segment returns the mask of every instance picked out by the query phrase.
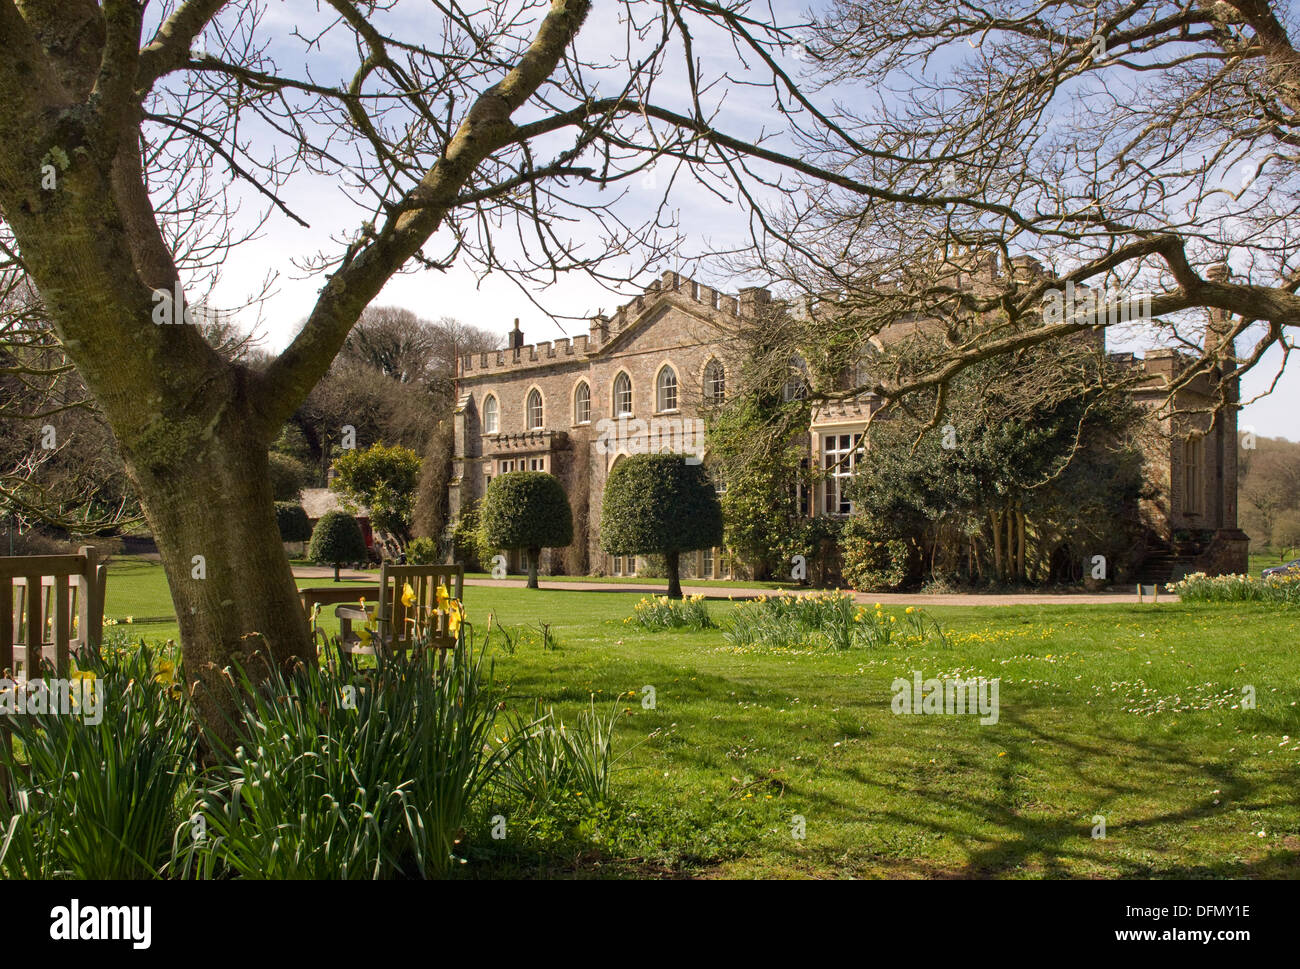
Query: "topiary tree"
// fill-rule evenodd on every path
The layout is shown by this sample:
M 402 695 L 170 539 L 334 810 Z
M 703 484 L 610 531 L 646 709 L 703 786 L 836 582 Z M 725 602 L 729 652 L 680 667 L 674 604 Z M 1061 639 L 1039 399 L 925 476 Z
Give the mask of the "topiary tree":
M 717 494 L 702 465 L 688 464 L 682 456 L 670 454 L 642 454 L 626 458 L 611 471 L 605 488 L 601 524 L 601 546 L 609 554 L 662 554 L 667 567 L 669 597 L 680 598 L 679 557 L 681 552 L 718 546 L 723 540 L 723 517 Z
M 312 530 L 308 516 L 304 508 L 293 502 L 277 502 L 275 507 L 277 524 L 282 542 L 308 542 L 312 536 Z
M 308 556 L 314 563 L 326 565 L 332 564 L 335 570 L 334 581 L 340 581 L 339 572 L 342 563 L 366 560 L 367 551 L 363 534 L 355 517 L 340 511 L 329 511 L 319 520 L 312 534 Z
M 479 509 L 481 530 L 484 541 L 494 547 L 505 549 L 521 548 L 526 550 L 528 562 L 528 588 L 537 589 L 537 568 L 541 547 L 565 547 L 573 541 L 573 520 L 567 497 L 558 479 L 546 472 L 519 471 L 503 474 L 491 481 Z

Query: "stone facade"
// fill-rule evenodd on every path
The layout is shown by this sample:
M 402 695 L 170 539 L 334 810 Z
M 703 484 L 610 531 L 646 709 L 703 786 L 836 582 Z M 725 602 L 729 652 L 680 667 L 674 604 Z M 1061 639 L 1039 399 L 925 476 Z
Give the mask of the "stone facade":
M 742 316 L 751 319 L 770 298 L 765 290 L 747 290 L 733 297 L 670 272 L 611 316 L 592 319 L 588 334 L 525 347 L 517 324 L 506 349 L 461 358 L 458 370 L 458 403 L 454 420 L 455 448 L 449 492 L 450 515 L 454 521 L 465 504 L 480 499 L 490 478 L 510 470 L 542 470 L 558 475 L 575 504 L 575 549 L 543 553 L 543 570 L 599 574 L 631 574 L 637 566 L 604 554 L 599 547 L 600 498 L 608 472 L 621 456 L 646 449 L 649 439 L 702 435 L 702 412 L 721 394 L 738 371 L 727 341 Z M 684 557 L 685 574 L 724 575 L 728 570 L 720 551 Z M 619 434 L 612 437 L 606 421 L 615 422 Z
M 612 315 L 592 318 L 587 335 L 526 346 L 517 321 L 506 349 L 463 357 L 459 364 L 453 469 L 449 489 L 450 516 L 454 522 L 464 506 L 481 498 L 490 478 L 510 470 L 543 470 L 559 476 L 575 509 L 575 544 L 568 549 L 543 553 L 543 571 L 576 574 L 633 574 L 645 562 L 631 563 L 602 553 L 599 543 L 600 504 L 608 472 L 620 458 L 685 430 L 688 441 L 710 406 L 735 390 L 740 366 L 734 336 L 740 324 L 757 320 L 771 299 L 766 289 L 750 289 L 730 296 L 672 272 L 668 272 Z M 1177 414 L 1157 415 L 1158 431 L 1148 452 L 1148 476 L 1157 495 L 1142 509 L 1153 532 L 1167 541 L 1187 531 L 1199 539 L 1201 556 L 1215 571 L 1245 571 L 1248 540 L 1236 527 L 1236 406 L 1209 413 L 1193 412 L 1212 403 L 1204 377 L 1179 393 Z M 856 446 L 877 400 L 864 397 L 818 405 L 805 441 L 811 468 L 833 468 Z M 1163 386 L 1190 361 L 1172 351 L 1156 351 L 1141 359 L 1116 355 L 1115 360 L 1150 373 L 1135 394 L 1154 409 L 1164 398 Z M 849 510 L 842 488 L 859 454 L 799 501 L 806 514 L 843 514 Z M 682 558 L 684 576 L 729 577 L 740 568 L 719 549 Z M 1038 271 L 1032 260 L 1022 260 L 1012 270 L 1018 273 Z M 979 272 L 997 272 L 981 262 Z M 611 421 L 620 433 L 610 439 Z

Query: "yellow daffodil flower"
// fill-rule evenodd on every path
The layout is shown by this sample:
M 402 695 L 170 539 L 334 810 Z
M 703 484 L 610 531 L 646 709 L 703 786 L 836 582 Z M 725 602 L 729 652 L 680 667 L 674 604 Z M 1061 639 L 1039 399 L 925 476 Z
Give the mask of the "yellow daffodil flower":
M 414 590 L 409 582 L 404 583 L 401 601 L 404 606 L 409 608 L 416 603 L 416 595 Z
M 441 611 L 447 611 L 450 607 L 452 600 L 445 585 L 438 584 L 436 590 L 436 596 L 437 608 Z

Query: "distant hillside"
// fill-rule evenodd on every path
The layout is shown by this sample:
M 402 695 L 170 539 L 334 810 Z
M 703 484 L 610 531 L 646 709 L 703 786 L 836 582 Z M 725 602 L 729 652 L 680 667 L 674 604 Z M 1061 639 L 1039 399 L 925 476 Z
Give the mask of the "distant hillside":
M 1238 469 L 1239 517 L 1240 527 L 1252 538 L 1252 550 L 1268 545 L 1284 558 L 1287 552 L 1300 549 L 1300 444 L 1281 438 L 1258 437 L 1253 439 L 1254 447 L 1246 431 L 1239 435 L 1241 446 Z

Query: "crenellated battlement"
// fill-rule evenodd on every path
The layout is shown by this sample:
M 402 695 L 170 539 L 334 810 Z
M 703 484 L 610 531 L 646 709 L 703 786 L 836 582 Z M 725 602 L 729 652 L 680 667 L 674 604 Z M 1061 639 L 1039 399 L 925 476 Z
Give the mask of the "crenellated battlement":
M 566 359 L 579 359 L 597 351 L 629 327 L 663 294 L 675 294 L 725 317 L 753 316 L 759 308 L 770 303 L 770 294 L 763 288 L 746 288 L 737 295 L 728 294 L 672 271 L 666 271 L 661 277 L 648 285 L 645 290 L 607 316 L 597 315 L 590 320 L 588 335 L 461 356 L 458 362 L 458 376 L 463 378 L 540 366 Z

